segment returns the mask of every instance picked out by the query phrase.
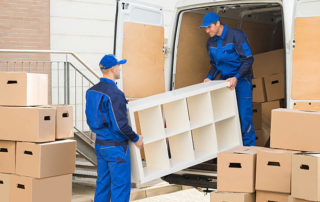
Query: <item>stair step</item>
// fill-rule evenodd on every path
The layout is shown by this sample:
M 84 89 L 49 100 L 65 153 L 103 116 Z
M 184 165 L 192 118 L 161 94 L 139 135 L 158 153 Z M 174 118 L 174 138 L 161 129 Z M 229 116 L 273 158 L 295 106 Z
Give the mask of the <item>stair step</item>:
M 88 167 L 92 166 L 90 167 L 95 167 L 91 162 L 87 161 L 79 160 L 77 158 L 76 163 L 76 165 L 88 166 Z
M 87 190 L 92 189 L 95 189 L 96 185 L 96 178 L 84 177 L 78 177 L 74 175 L 73 176 L 73 186 L 77 186 L 79 185 L 87 187 L 86 191 Z
M 78 169 L 78 167 L 73 175 L 77 177 L 92 178 L 97 178 L 97 174 L 96 170 L 88 170 Z
M 76 160 L 76 167 L 82 170 L 88 170 L 93 171 L 91 170 L 96 170 L 96 165 L 95 167 L 92 163 L 83 161 Z

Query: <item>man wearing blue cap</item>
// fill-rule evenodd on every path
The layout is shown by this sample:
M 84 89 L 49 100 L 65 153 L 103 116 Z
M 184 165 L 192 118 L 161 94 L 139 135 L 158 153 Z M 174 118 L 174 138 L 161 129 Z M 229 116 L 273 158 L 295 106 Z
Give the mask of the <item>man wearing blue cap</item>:
M 128 145 L 128 141 L 132 141 L 140 149 L 143 145 L 142 136 L 137 135 L 128 124 L 127 114 L 127 110 L 126 106 L 127 102 L 124 93 L 118 89 L 115 80 L 120 79 L 120 65 L 126 63 L 126 60 L 117 60 L 114 55 L 105 55 L 101 60 L 99 65 L 103 75 L 99 83 L 90 88 L 86 93 L 86 110 L 87 122 L 91 130 L 96 134 L 95 151 L 97 158 L 97 177 L 95 197 L 94 202 L 107 202 L 111 201 L 128 202 L 130 197 L 131 182 L 130 151 Z
M 253 115 L 252 108 L 252 79 L 251 68 L 254 60 L 248 42 L 247 38 L 244 32 L 240 30 L 227 27 L 226 25 L 221 23 L 219 15 L 212 13 L 207 13 L 203 19 L 203 24 L 199 27 L 204 27 L 206 32 L 210 37 L 207 42 L 207 50 L 210 58 L 211 68 L 207 77 L 204 81 L 205 82 L 216 79 L 219 74 L 221 78 L 229 82 L 229 88 L 236 90 L 237 99 L 241 124 L 242 137 L 244 146 L 255 146 L 255 140 L 256 136 L 253 125 L 252 116 Z

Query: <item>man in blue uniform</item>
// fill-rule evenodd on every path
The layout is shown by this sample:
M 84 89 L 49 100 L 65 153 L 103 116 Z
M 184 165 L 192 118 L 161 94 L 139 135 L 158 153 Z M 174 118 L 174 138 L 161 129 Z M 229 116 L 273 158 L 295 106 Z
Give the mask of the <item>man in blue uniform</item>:
M 221 23 L 219 15 L 213 13 L 209 13 L 204 16 L 202 25 L 210 37 L 207 42 L 207 48 L 211 61 L 211 68 L 207 77 L 204 81 L 205 82 L 216 79 L 219 74 L 221 78 L 229 82 L 229 89 L 236 89 L 237 100 L 240 118 L 243 143 L 246 146 L 255 146 L 255 139 L 256 137 L 253 125 L 252 116 L 253 115 L 252 108 L 252 80 L 251 67 L 253 63 L 253 58 L 246 35 L 243 31 L 227 27 L 226 25 Z
M 128 145 L 128 141 L 132 141 L 140 149 L 143 145 L 142 136 L 137 135 L 128 124 L 127 114 L 127 110 L 126 106 L 127 102 L 124 93 L 118 89 L 115 80 L 120 79 L 120 65 L 126 63 L 126 60 L 117 60 L 114 55 L 105 55 L 101 60 L 99 65 L 101 69 L 103 76 L 98 84 L 95 85 L 86 92 L 86 110 L 87 122 L 91 130 L 96 133 L 96 138 L 95 151 L 97 158 L 97 173 L 98 173 L 96 185 L 95 202 L 128 202 L 130 197 L 131 181 L 130 152 Z

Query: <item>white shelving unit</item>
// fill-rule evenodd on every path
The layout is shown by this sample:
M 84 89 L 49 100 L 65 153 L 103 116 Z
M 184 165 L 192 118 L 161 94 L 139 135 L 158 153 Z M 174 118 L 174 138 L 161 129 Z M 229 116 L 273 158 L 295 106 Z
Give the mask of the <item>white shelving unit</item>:
M 213 81 L 208 83 L 203 83 L 172 91 L 133 101 L 128 104 L 129 119 L 133 130 L 141 129 L 141 134 L 144 138 L 144 147 L 145 161 L 142 160 L 140 150 L 130 142 L 132 171 L 132 181 L 138 186 L 172 173 L 176 172 L 216 157 L 217 153 L 237 146 L 242 145 L 241 131 L 240 126 L 235 91 L 227 88 L 228 83 L 224 81 Z M 136 125 L 134 114 L 137 113 L 140 125 Z

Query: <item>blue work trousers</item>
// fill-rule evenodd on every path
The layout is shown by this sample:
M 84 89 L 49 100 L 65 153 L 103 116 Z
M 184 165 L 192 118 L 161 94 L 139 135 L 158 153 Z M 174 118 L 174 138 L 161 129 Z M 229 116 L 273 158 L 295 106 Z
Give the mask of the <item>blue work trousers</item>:
M 120 146 L 108 146 L 96 144 L 95 147 L 95 151 L 97 158 L 97 172 L 98 174 L 96 183 L 95 202 L 128 202 L 130 198 L 131 182 L 130 151 L 128 145 Z
M 256 135 L 254 129 L 252 117 L 253 113 L 252 106 L 252 80 L 251 78 L 247 78 L 241 77 L 241 79 L 240 77 L 236 86 L 236 93 L 238 106 L 239 116 L 240 116 L 241 128 L 243 144 L 245 146 L 255 146 L 256 144 Z

